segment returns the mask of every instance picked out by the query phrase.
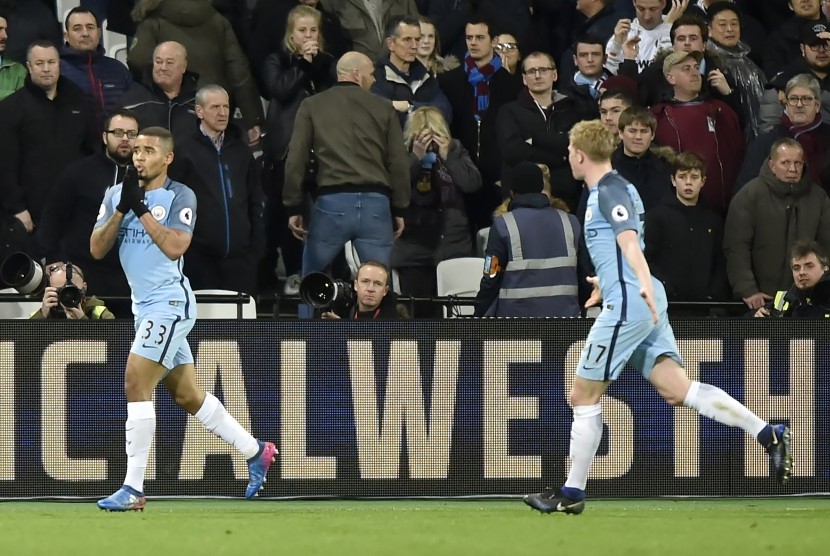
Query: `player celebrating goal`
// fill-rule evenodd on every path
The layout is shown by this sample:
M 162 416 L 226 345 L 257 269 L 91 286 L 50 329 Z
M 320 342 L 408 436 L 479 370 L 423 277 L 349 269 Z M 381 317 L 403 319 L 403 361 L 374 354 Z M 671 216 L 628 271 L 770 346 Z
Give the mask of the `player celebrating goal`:
M 159 382 L 163 382 L 177 404 L 195 417 L 209 430 L 238 449 L 248 459 L 249 477 L 245 498 L 253 498 L 263 486 L 267 472 L 277 453 L 274 443 L 258 441 L 231 416 L 217 398 L 201 390 L 197 384 L 193 357 L 186 337 L 195 323 L 195 298 L 187 278 L 182 271 L 184 254 L 190 244 L 196 219 L 196 197 L 191 189 L 167 178 L 168 167 L 173 159 L 173 138 L 168 130 L 152 126 L 142 131 L 136 139 L 133 155 L 134 168 L 128 168 L 123 183 L 107 190 L 90 241 L 91 255 L 100 261 L 117 242 L 121 263 L 132 291 L 136 335 L 128 356 L 125 374 L 125 393 L 127 400 L 126 442 L 127 472 L 123 486 L 110 496 L 97 502 L 100 509 L 112 511 L 141 511 L 147 502 L 143 492 L 144 475 L 155 430 L 155 412 L 151 396 Z
M 603 429 L 600 399 L 612 381 L 618 377 L 626 363 L 631 363 L 670 405 L 683 405 L 723 424 L 739 427 L 756 438 L 768 453 L 778 482 L 783 485 L 789 478 L 792 470 L 791 433 L 787 426 L 768 424 L 724 391 L 714 386 L 689 380 L 686 375 L 667 316 L 667 298 L 662 284 L 652 277 L 643 254 L 643 204 L 635 188 L 612 169 L 610 159 L 615 147 L 614 137 L 598 120 L 577 123 L 570 131 L 569 160 L 574 178 L 585 181 L 590 191 L 584 221 L 585 236 L 589 253 L 596 269 L 596 277 L 591 279 L 595 288 L 586 306 L 603 303 L 603 309 L 591 328 L 581 355 L 570 397 L 573 413 L 570 448 L 571 469 L 563 488 L 525 496 L 524 502 L 541 513 L 559 512 L 578 514 L 584 510 L 588 472 L 601 440 Z

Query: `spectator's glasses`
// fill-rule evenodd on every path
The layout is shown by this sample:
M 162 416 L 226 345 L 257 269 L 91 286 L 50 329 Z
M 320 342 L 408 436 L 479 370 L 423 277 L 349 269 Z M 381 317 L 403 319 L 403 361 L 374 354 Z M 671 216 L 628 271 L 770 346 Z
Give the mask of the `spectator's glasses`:
M 830 45 L 827 41 L 823 41 L 816 44 L 811 44 L 807 47 L 813 52 L 826 51 L 830 51 Z
M 556 68 L 550 67 L 542 67 L 538 68 L 529 68 L 524 70 L 524 75 L 529 76 L 535 76 L 537 75 L 542 76 L 546 76 L 550 74 Z
M 59 272 L 66 272 L 66 265 L 63 263 L 53 263 L 47 268 L 49 275 Z M 72 265 L 73 274 L 78 275 L 83 282 L 84 279 L 83 274 L 77 266 Z
M 125 136 L 129 139 L 135 139 L 138 135 L 138 131 L 132 130 L 128 131 L 121 129 L 114 129 L 110 130 L 106 130 L 106 133 L 114 135 L 116 138 L 120 139 Z
M 799 105 L 808 106 L 817 99 L 811 96 L 804 96 L 800 97 L 796 96 L 791 96 L 786 98 L 788 105 L 795 107 Z
M 517 49 L 518 47 L 517 43 L 500 43 L 495 46 L 495 49 L 499 52 L 509 52 Z

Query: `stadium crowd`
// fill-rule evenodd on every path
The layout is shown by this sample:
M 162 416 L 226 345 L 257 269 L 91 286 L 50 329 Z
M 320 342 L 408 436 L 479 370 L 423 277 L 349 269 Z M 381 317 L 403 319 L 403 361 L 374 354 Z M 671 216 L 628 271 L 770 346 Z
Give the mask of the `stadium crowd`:
M 579 121 L 599 119 L 619 137 L 613 168 L 638 189 L 645 209 L 645 254 L 655 276 L 664 283 L 671 302 L 740 302 L 753 314 L 793 286 L 792 249 L 798 242 L 815 241 L 824 262 L 830 243 L 830 0 L 115 0 L 83 0 L 73 9 L 50 0 L 0 0 L 0 254 L 22 251 L 47 263 L 70 260 L 83 268 L 88 290 L 101 298 L 128 294 L 123 271 L 114 255 L 96 261 L 89 255 L 89 239 L 106 189 L 122 181 L 138 130 L 157 125 L 171 130 L 177 147 L 169 175 L 196 193 L 199 222 L 183 268 L 195 288 L 296 295 L 302 275 L 327 266 L 334 274 L 341 258 L 328 255 L 352 239 L 359 254 L 392 269 L 398 295 L 435 297 L 439 262 L 477 255 L 485 260 L 476 314 L 522 316 L 523 307 L 550 308 L 550 316 L 572 316 L 590 292 L 583 285 L 590 272 L 580 225 L 592 218 L 583 185 L 570 174 L 568 132 Z M 122 33 L 130 47 L 125 61 L 113 58 L 102 43 L 104 19 L 109 33 Z

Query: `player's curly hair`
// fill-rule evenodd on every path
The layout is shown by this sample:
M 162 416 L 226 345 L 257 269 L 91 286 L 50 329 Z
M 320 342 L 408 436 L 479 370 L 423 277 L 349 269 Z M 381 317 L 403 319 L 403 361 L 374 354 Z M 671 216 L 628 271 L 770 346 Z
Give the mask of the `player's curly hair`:
M 582 121 L 573 126 L 569 133 L 570 143 L 574 149 L 580 150 L 591 160 L 595 162 L 605 162 L 610 161 L 611 156 L 616 148 L 616 143 L 615 136 L 604 126 L 600 120 L 590 120 L 588 121 Z

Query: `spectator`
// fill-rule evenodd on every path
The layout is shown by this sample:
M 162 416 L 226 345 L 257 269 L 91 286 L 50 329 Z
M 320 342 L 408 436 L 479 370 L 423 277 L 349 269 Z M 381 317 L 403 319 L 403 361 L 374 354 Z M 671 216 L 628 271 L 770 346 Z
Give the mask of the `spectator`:
M 776 291 L 789 288 L 793 278 L 789 269 L 788 254 L 797 240 L 816 240 L 823 248 L 830 245 L 830 199 L 821 188 L 811 183 L 809 176 L 803 172 L 804 152 L 800 144 L 792 138 L 781 138 L 773 144 L 768 162 L 761 169 L 760 175 L 737 193 L 730 206 L 726 221 L 724 245 L 729 281 L 736 296 L 744 301 L 750 309 L 757 310 L 770 300 Z
M 633 96 L 621 89 L 617 88 L 610 88 L 602 92 L 599 98 L 599 118 L 603 125 L 613 133 L 615 138 L 619 141 L 619 119 L 623 111 L 634 105 L 634 101 Z
M 132 151 L 139 129 L 139 124 L 135 115 L 128 111 L 120 110 L 112 113 L 105 121 L 105 130 L 102 134 L 103 150 L 72 163 L 61 173 L 55 187 L 46 202 L 41 223 L 37 234 L 39 245 L 47 261 L 69 260 L 79 264 L 87 270 L 91 290 L 103 296 L 129 297 L 130 291 L 116 252 L 112 252 L 99 261 L 91 258 L 89 241 L 106 189 L 123 181 L 126 169 L 132 162 Z M 117 315 L 129 315 L 131 310 L 130 303 L 112 302 Z
M 652 143 L 657 122 L 654 116 L 647 108 L 632 106 L 623 111 L 619 118 L 618 127 L 619 144 L 612 156 L 612 164 L 615 170 L 637 189 L 647 214 L 650 209 L 661 203 L 664 197 L 671 192 L 671 168 L 668 160 L 675 154 L 666 147 L 652 149 Z
M 575 4 L 577 12 L 568 48 L 564 51 L 559 64 L 562 75 L 572 75 L 576 72 L 575 63 L 573 57 L 575 53 L 572 45 L 581 37 L 588 35 L 599 37 L 605 42 L 613 35 L 615 27 L 621 16 L 615 9 L 613 0 L 581 0 Z
M 684 15 L 672 24 L 670 35 L 673 50 L 687 52 L 696 51 L 704 54 L 700 63 L 701 75 L 707 77 L 702 80 L 701 96 L 714 98 L 724 101 L 739 115 L 741 114 L 740 98 L 730 77 L 724 75 L 719 58 L 706 50 L 706 44 L 709 38 L 708 25 L 696 16 Z M 633 58 L 626 58 L 620 66 L 618 75 L 623 75 L 636 79 L 638 86 L 638 101 L 643 106 L 649 106 L 670 101 L 673 96 L 673 90 L 663 74 L 663 60 L 672 50 L 659 51 L 653 61 L 638 75 L 639 69 Z
M 436 31 L 442 47 L 439 53 L 444 56 L 451 55 L 457 58 L 462 58 L 466 51 L 465 26 L 470 14 L 470 0 L 430 0 L 426 12 L 422 11 L 431 21 L 435 22 Z
M 619 66 L 624 58 L 623 46 L 629 43 L 636 51 L 635 59 L 640 72 L 655 58 L 658 50 L 671 47 L 669 34 L 673 22 L 682 15 L 690 0 L 674 1 L 668 15 L 663 16 L 663 12 L 666 6 L 666 0 L 633 0 L 637 17 L 632 21 L 628 19 L 621 19 L 616 23 L 613 33 L 606 46 L 607 66 L 611 73 L 617 75 Z
M 520 66 L 521 58 L 521 53 L 517 39 L 512 35 L 507 33 L 503 33 L 495 37 L 496 43 L 494 47 L 495 53 L 502 59 L 502 67 L 511 74 L 515 75 Z
M 707 12 L 710 18 L 708 46 L 711 52 L 720 58 L 724 73 L 730 77 L 730 81 L 735 84 L 743 108 L 744 132 L 747 142 L 758 136 L 761 124 L 760 102 L 766 86 L 766 78 L 762 70 L 748 57 L 749 47 L 741 41 L 740 14 L 732 3 L 723 1 L 712 5 Z M 710 78 L 710 84 L 715 85 L 717 81 Z
M 428 18 L 422 15 L 419 19 L 421 32 L 421 40 L 418 46 L 417 58 L 423 64 L 432 75 L 435 76 L 455 68 L 459 67 L 460 63 L 456 56 L 449 54 L 445 56 L 441 56 L 441 42 L 434 23 Z
M 57 48 L 51 43 L 37 40 L 29 48 L 27 66 L 29 73 L 24 87 L 0 102 L 0 163 L 0 197 L 3 209 L 21 221 L 30 234 L 39 225 L 44 206 L 51 195 L 57 179 L 70 163 L 94 152 L 98 139 L 92 110 L 78 87 L 60 75 L 59 56 Z M 35 248 L 31 244 L 27 250 Z
M 789 7 L 793 14 L 791 18 L 779 26 L 768 36 L 764 56 L 764 70 L 767 76 L 771 78 L 799 55 L 800 29 L 806 23 L 815 22 L 822 18 L 820 0 L 788 0 Z
M 591 106 L 595 113 L 598 102 L 601 88 L 605 80 L 611 77 L 611 73 L 605 68 L 606 57 L 605 52 L 605 39 L 596 36 L 586 35 L 576 40 L 574 47 L 575 52 L 573 58 L 577 72 L 570 75 L 562 75 L 560 92 L 570 97 L 580 101 L 587 106 Z
M 794 76 L 787 84 L 784 91 L 784 100 L 786 107 L 778 125 L 771 131 L 761 135 L 749 145 L 736 185 L 736 191 L 757 176 L 768 156 L 772 145 L 776 140 L 785 137 L 790 137 L 801 143 L 805 156 L 805 168 L 812 182 L 830 192 L 830 160 L 827 156 L 827 150 L 830 146 L 830 127 L 821 111 L 819 82 L 808 74 Z
M 669 55 L 664 59 L 663 72 L 674 91 L 673 99 L 670 103 L 659 104 L 651 108 L 657 120 L 655 140 L 658 144 L 672 147 L 678 153 L 693 152 L 702 158 L 706 165 L 707 186 L 703 191 L 703 199 L 706 205 L 720 214 L 725 214 L 744 153 L 745 145 L 737 116 L 728 105 L 716 99 L 700 99 L 702 81 L 699 64 L 703 54 L 696 51 L 688 52 L 678 51 Z
M 328 52 L 328 42 L 321 26 L 324 15 L 310 6 L 297 5 L 289 13 L 281 50 L 267 56 L 263 70 L 264 87 L 269 100 L 265 131 L 262 181 L 266 197 L 265 212 L 265 255 L 261 261 L 259 285 L 260 289 L 273 285 L 276 278 L 276 270 L 280 251 L 287 277 L 284 292 L 288 295 L 298 294 L 302 257 L 302 243 L 289 232 L 288 217 L 282 202 L 286 157 L 297 111 L 302 101 L 316 93 L 330 88 L 335 82 L 334 59 Z M 311 190 L 314 186 L 313 165 L 310 165 L 304 179 Z
M 830 263 L 823 249 L 817 242 L 809 240 L 800 240 L 794 244 L 790 254 L 790 267 L 794 284 L 787 290 L 778 290 L 773 299 L 753 313 L 754 317 L 812 318 L 825 319 L 830 317 Z
M 4 11 L 0 11 L 0 100 L 2 100 L 14 92 L 23 87 L 27 73 L 25 67 L 21 64 L 11 59 L 6 56 L 6 49 L 8 37 L 8 18 Z
M 377 61 L 383 53 L 385 23 L 401 16 L 413 16 L 418 17 L 419 13 L 414 0 L 368 0 L 357 2 L 340 0 L 332 5 L 331 9 L 352 41 L 354 50 L 363 53 L 373 61 Z
M 803 74 L 810 75 L 816 79 L 820 88 L 819 103 L 823 117 L 826 121 L 830 121 L 830 26 L 822 22 L 807 23 L 802 29 L 801 42 L 801 56 L 795 59 L 774 76 L 769 82 L 769 86 L 762 99 L 761 111 L 762 117 L 762 131 L 769 131 L 779 122 L 786 104 L 785 97 L 785 90 L 789 81 L 795 76 Z
M 372 92 L 391 101 L 397 113 L 402 129 L 405 124 L 407 116 L 414 109 L 423 106 L 434 106 L 441 110 L 448 122 L 452 120 L 452 110 L 446 97 L 441 90 L 437 80 L 417 58 L 418 46 L 421 39 L 420 22 L 417 17 L 405 16 L 390 20 L 386 33 L 386 46 L 389 52 L 378 61 L 375 70 L 375 82 L 372 88 Z
M 758 65 L 763 65 L 764 53 L 767 37 L 767 33 L 762 24 L 748 12 L 745 1 L 742 6 L 740 2 L 736 3 L 732 0 L 724 0 L 734 4 L 737 9 L 741 9 L 740 26 L 740 32 L 742 39 L 750 48 L 749 57 Z M 683 17 L 694 17 L 704 21 L 709 21 L 708 11 L 709 7 L 723 0 L 696 0 L 689 5 L 686 10 Z
M 139 78 L 154 65 L 155 49 L 159 44 L 169 41 L 176 41 L 184 47 L 188 56 L 188 67 L 198 76 L 199 85 L 218 84 L 231 93 L 232 106 L 239 108 L 249 144 L 255 144 L 260 140 L 263 111 L 258 89 L 251 75 L 247 59 L 235 37 L 230 22 L 216 11 L 210 3 L 203 0 L 139 0 L 133 13 L 133 18 L 138 24 L 134 41 L 128 55 L 128 64 L 135 77 Z
M 437 295 L 436 268 L 441 261 L 471 255 L 473 250 L 463 196 L 482 187 L 480 173 L 459 141 L 451 137 L 447 123 L 438 108 L 426 106 L 416 109 L 410 114 L 404 131 L 405 141 L 410 153 L 411 201 L 405 214 L 406 228 L 392 248 L 392 267 L 397 271 L 401 295 L 428 297 Z M 416 310 L 413 317 L 436 317 L 435 312 Z
M 82 269 L 75 264 L 60 261 L 50 264 L 47 268 L 49 284 L 44 291 L 41 308 L 33 313 L 29 319 L 34 320 L 111 320 L 116 317 L 105 305 L 103 301 L 93 295 L 87 296 L 88 288 Z M 80 301 L 77 305 L 61 302 L 60 296 L 67 286 L 78 288 L 80 295 Z
M 475 303 L 475 316 L 526 317 L 575 317 L 580 315 L 578 296 L 577 254 L 581 241 L 582 230 L 575 216 L 550 206 L 550 201 L 543 193 L 543 177 L 541 169 L 533 163 L 523 162 L 505 172 L 504 185 L 513 196 L 507 213 L 494 219 L 486 248 L 483 275 Z
M 490 225 L 492 209 L 501 202 L 501 193 L 496 184 L 499 179 L 501 168 L 496 127 L 496 119 L 501 106 L 517 99 L 521 86 L 521 81 L 502 68 L 502 60 L 494 52 L 495 43 L 491 25 L 479 15 L 473 15 L 465 28 L 468 51 L 461 67 L 439 75 L 439 84 L 451 104 L 453 116 L 450 129 L 452 136 L 461 142 L 482 174 L 483 186 L 477 193 L 467 197 L 468 214 L 474 231 Z
M 320 316 L 324 319 L 339 319 L 344 318 L 352 320 L 398 320 L 402 318 L 396 307 L 397 295 L 390 291 L 389 283 L 391 274 L 388 267 L 384 264 L 377 261 L 367 261 L 359 267 L 353 286 L 355 291 L 356 302 L 346 315 L 339 315 L 332 311 L 326 311 Z
M 333 0 L 259 0 L 252 11 L 252 27 L 248 55 L 253 73 L 258 82 L 263 97 L 269 97 L 264 83 L 265 61 L 272 54 L 278 54 L 284 50 L 284 35 L 277 31 L 288 28 L 288 14 L 295 8 L 302 6 L 315 9 L 319 12 L 318 33 L 325 38 L 325 51 L 335 60 L 352 48 L 351 40 L 346 34 L 337 17 L 329 7 Z
M 181 44 L 170 41 L 159 44 L 154 51 L 152 71 L 146 73 L 141 82 L 134 82 L 130 89 L 121 98 L 122 107 L 134 112 L 138 118 L 142 127 L 162 127 L 169 130 L 177 140 L 185 137 L 198 127 L 199 121 L 195 114 L 195 97 L 198 77 L 187 69 L 187 52 Z
M 46 41 L 55 44 L 59 44 L 61 39 L 60 27 L 53 12 L 48 9 L 43 2 L 36 1 L 0 0 L 0 9 L 5 12 L 7 25 L 12 31 L 7 40 L 6 51 L 3 57 L 21 63 L 27 63 L 28 46 L 36 41 Z
M 76 7 L 69 12 L 65 19 L 65 45 L 61 47 L 61 74 L 80 88 L 93 107 L 98 122 L 102 124 L 105 117 L 114 110 L 120 97 L 128 90 L 132 82 L 129 70 L 120 62 L 105 55 L 105 51 L 101 43 L 101 29 L 98 19 L 92 11 L 82 7 Z
M 171 179 L 180 183 L 186 183 L 195 193 L 200 215 L 212 225 L 196 227 L 185 261 L 185 271 L 194 290 L 207 289 L 222 289 L 256 295 L 257 266 L 264 246 L 261 187 L 256 163 L 251 151 L 235 126 L 229 125 L 231 116 L 228 93 L 217 84 L 200 88 L 196 95 L 196 114 L 200 121 L 200 127 L 179 143 L 170 173 Z
M 528 55 L 522 64 L 523 80 L 527 88 L 516 101 L 504 105 L 498 116 L 497 127 L 501 153 L 505 171 L 523 162 L 533 162 L 547 165 L 551 173 L 552 194 L 562 199 L 572 211 L 576 206 L 582 187 L 572 176 L 567 161 L 568 130 L 576 123 L 586 117 L 587 113 L 580 103 L 553 90 L 553 85 L 557 78 L 556 68 L 552 58 L 545 53 L 535 52 Z
M 374 260 L 388 265 L 394 239 L 404 231 L 403 213 L 409 204 L 408 157 L 395 110 L 389 102 L 368 92 L 374 82 L 372 61 L 361 53 L 351 52 L 343 56 L 337 64 L 338 86 L 308 98 L 300 105 L 289 146 L 283 200 L 289 215 L 289 227 L 298 239 L 306 239 L 303 261 L 303 276 L 324 269 L 348 241 L 352 240 L 360 261 Z M 310 153 L 313 149 L 319 169 L 317 175 L 317 197 L 308 228 L 301 213 L 304 198 L 303 184 Z M 311 317 L 308 307 L 300 308 L 300 317 Z
M 658 205 L 645 212 L 645 255 L 653 275 L 663 282 L 669 301 L 724 301 L 729 299 L 730 295 L 723 252 L 723 218 L 700 202 L 700 193 L 706 182 L 706 167 L 702 160 L 692 153 L 683 153 L 676 156 L 672 164 L 673 173 L 670 179 L 675 191 L 663 197 Z

